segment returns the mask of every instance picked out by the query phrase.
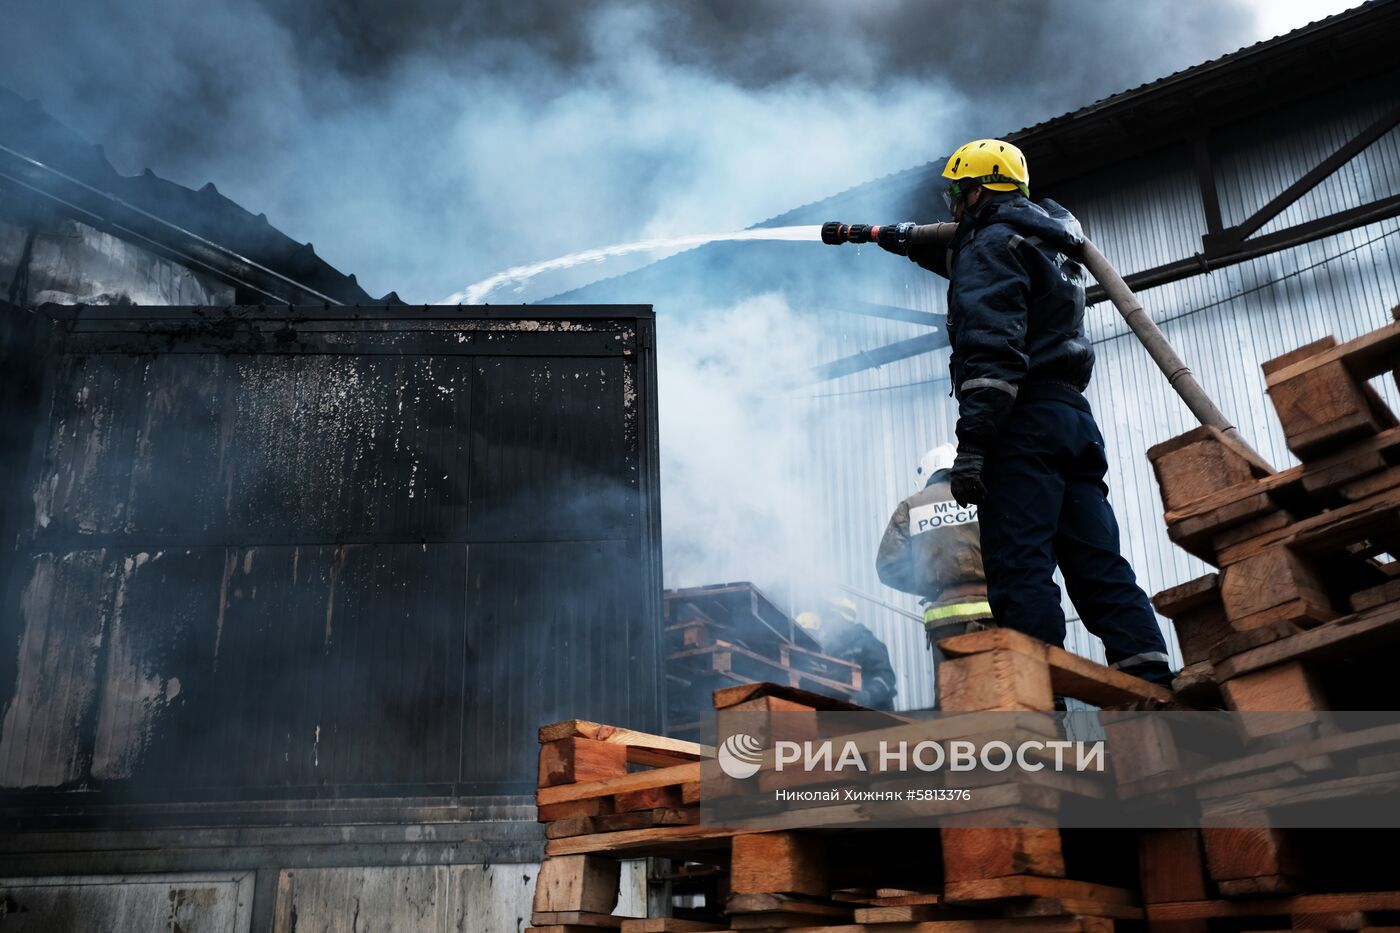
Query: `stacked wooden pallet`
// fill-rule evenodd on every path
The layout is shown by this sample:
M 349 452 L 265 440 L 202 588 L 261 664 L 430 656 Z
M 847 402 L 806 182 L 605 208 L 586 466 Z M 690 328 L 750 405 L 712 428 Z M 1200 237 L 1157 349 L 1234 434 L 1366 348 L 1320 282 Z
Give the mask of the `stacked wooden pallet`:
M 783 929 L 812 933 L 978 933 L 985 931 L 1111 931 L 1116 921 L 1142 921 L 1136 872 L 1136 835 L 1127 830 L 1059 830 L 1047 816 L 1057 809 L 1060 792 L 1052 787 L 1014 794 L 993 786 L 978 788 L 977 802 L 933 828 L 832 829 L 824 814 L 794 809 L 770 832 L 700 823 L 701 761 L 713 751 L 700 745 L 574 720 L 542 728 L 538 812 L 545 825 L 547 857 L 537 890 L 533 920 L 538 933 L 582 933 L 602 927 L 634 933 Z M 986 631 L 946 640 L 939 679 L 941 708 L 952 712 L 1007 711 L 1050 719 L 1056 693 L 1107 705 L 1162 705 L 1172 702 L 1166 690 L 1009 631 Z M 672 883 L 704 896 L 688 898 L 691 908 L 663 918 L 620 918 L 611 913 L 617 898 L 617 859 L 644 857 L 670 860 Z M 851 709 L 851 705 L 783 685 L 753 684 L 720 689 L 713 698 L 716 709 L 760 713 Z M 872 714 L 895 728 L 909 725 L 892 714 Z
M 740 582 L 665 591 L 665 616 L 667 699 L 667 730 L 670 735 L 689 738 L 699 733 L 701 717 L 709 711 L 712 692 L 735 684 L 774 682 L 842 699 L 854 699 L 861 689 L 860 665 L 823 654 L 817 641 L 752 583 Z
M 1215 429 L 1198 428 L 1148 451 L 1160 484 L 1169 534 L 1178 544 L 1220 570 L 1156 595 L 1155 606 L 1175 623 L 1186 667 L 1178 689 L 1222 692 L 1225 705 L 1240 710 L 1393 709 L 1392 654 L 1374 650 L 1400 640 L 1400 565 L 1392 558 L 1400 549 L 1400 423 L 1367 381 L 1400 366 L 1400 321 L 1341 346 L 1329 337 L 1264 364 L 1265 381 L 1290 449 L 1303 463 L 1276 473 Z
M 1378 929 L 1400 922 L 1400 899 L 1392 861 L 1369 856 L 1394 844 L 1395 833 L 1279 829 L 1277 815 L 1289 808 L 1363 798 L 1378 807 L 1395 807 L 1394 773 L 1400 762 L 1400 731 L 1390 726 L 1345 734 L 1329 728 L 1326 713 L 1338 710 L 1395 710 L 1394 681 L 1400 630 L 1400 423 L 1371 384 L 1400 367 L 1400 321 L 1345 344 L 1323 339 L 1264 364 L 1265 383 L 1289 447 L 1302 463 L 1279 473 L 1217 431 L 1201 427 L 1148 451 L 1160 484 L 1169 534 L 1181 546 L 1219 570 L 1158 594 L 1153 604 L 1175 624 L 1186 667 L 1174 686 L 1182 697 L 1247 713 L 1285 711 L 1308 716 L 1245 717 L 1258 751 L 1226 766 L 1193 773 L 1168 766 L 1159 774 L 1136 775 L 1127 793 L 1168 793 L 1188 786 L 1208 806 L 1253 815 L 1257 824 L 1246 828 L 1160 831 L 1142 834 L 1143 894 L 1149 917 L 1166 930 L 1193 933 L 1228 917 L 1234 928 Z

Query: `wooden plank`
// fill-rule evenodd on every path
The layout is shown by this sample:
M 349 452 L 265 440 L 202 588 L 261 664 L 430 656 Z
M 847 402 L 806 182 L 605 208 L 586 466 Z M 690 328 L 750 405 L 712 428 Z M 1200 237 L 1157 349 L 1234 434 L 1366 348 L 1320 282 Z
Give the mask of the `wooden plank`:
M 586 816 L 576 816 L 550 822 L 545 826 L 545 835 L 547 839 L 566 838 L 581 835 L 590 834 L 596 831 L 595 818 Z
M 1313 712 L 1327 709 L 1326 699 L 1312 674 L 1302 662 L 1294 661 L 1240 675 L 1223 682 L 1222 691 L 1230 709 L 1238 711 L 1289 712 Z M 1252 719 L 1245 717 L 1252 735 L 1257 735 Z
M 997 906 L 1003 915 L 1009 917 L 1023 917 L 1083 915 L 1101 917 L 1117 920 L 1140 921 L 1145 918 L 1145 911 L 1142 907 L 1110 904 L 1073 899 L 1036 897 L 1006 902 Z
M 983 902 L 1028 897 L 1045 897 L 1076 900 L 1120 906 L 1138 906 L 1139 900 L 1131 890 L 1058 877 L 1043 877 L 1032 875 L 1013 876 L 972 880 L 950 881 L 945 885 L 944 896 L 947 903 Z
M 733 838 L 731 853 L 730 889 L 735 894 L 768 893 L 802 894 L 810 896 L 825 896 L 827 892 L 826 845 L 822 838 L 808 834 L 789 832 L 740 834 Z
M 1394 511 L 1400 508 L 1400 488 L 1395 488 L 1300 521 L 1280 530 L 1220 551 L 1219 558 L 1221 565 L 1237 562 L 1281 544 L 1303 551 L 1332 552 L 1365 537 L 1373 530 L 1394 530 Z
M 1050 646 L 1047 653 L 1053 690 L 1057 693 L 1099 706 L 1113 706 L 1144 700 L 1168 703 L 1174 698 L 1172 692 L 1167 688 L 1093 662 L 1055 646 Z
M 655 917 L 657 918 L 625 919 L 621 927 L 622 933 L 707 933 L 724 929 L 722 924 L 713 923 L 669 917 Z
M 871 906 L 923 906 L 936 905 L 942 903 L 942 895 L 937 893 L 911 892 L 900 889 L 876 889 L 876 898 L 870 901 Z M 886 893 L 900 890 L 902 893 Z
M 1289 915 L 1290 926 L 1292 931 L 1311 930 L 1331 931 L 1338 930 L 1357 930 L 1367 925 L 1367 913 L 1360 911 L 1332 911 L 1328 912 L 1296 912 Z
M 715 750 L 710 746 L 583 720 L 574 719 L 541 726 L 538 733 L 540 743 L 545 743 L 568 738 L 582 738 L 627 746 L 627 761 L 636 764 L 663 766 L 714 757 Z
M 1141 831 L 1138 835 L 1139 871 L 1142 898 L 1145 903 L 1198 900 L 1206 897 L 1206 872 L 1200 831 L 1196 829 L 1158 829 Z
M 1337 753 L 1356 753 L 1357 749 L 1385 748 L 1400 742 L 1400 726 L 1386 726 L 1353 732 L 1327 736 L 1306 742 L 1292 744 L 1243 758 L 1185 773 L 1145 779 L 1139 786 L 1119 788 L 1124 797 L 1164 791 L 1195 784 L 1203 785 L 1255 772 L 1274 770 L 1300 760 Z
M 1349 653 L 1395 642 L 1400 639 L 1400 603 L 1389 603 L 1363 612 L 1342 617 L 1309 630 L 1235 655 L 1215 662 L 1216 676 L 1222 680 L 1234 678 L 1246 673 L 1294 660 L 1306 659 L 1315 656 Z
M 583 782 L 590 782 L 627 774 L 626 747 L 585 738 L 571 737 L 545 743 L 540 747 L 538 785 L 540 789 Z M 558 802 L 540 799 L 539 803 Z
M 536 925 L 555 923 L 573 923 L 565 920 L 539 920 L 540 912 L 582 911 L 610 915 L 617 903 L 619 892 L 620 865 L 616 860 L 592 855 L 574 855 L 544 859 L 536 880 L 533 904 Z
M 1313 780 L 1291 785 L 1265 781 L 1262 790 L 1242 792 L 1218 799 L 1202 798 L 1202 807 L 1208 809 L 1208 819 L 1214 820 L 1221 817 L 1234 820 L 1266 810 L 1315 804 L 1332 805 L 1339 802 L 1369 797 L 1387 805 L 1396 792 L 1396 776 L 1390 773 L 1347 776 L 1331 780 Z
M 1253 480 L 1255 471 L 1251 463 L 1225 442 L 1223 432 L 1211 427 L 1202 426 L 1149 449 L 1148 454 L 1161 491 L 1162 499 L 1166 510 L 1181 509 L 1218 492 Z
M 837 711 L 861 711 L 867 708 L 841 700 L 814 693 L 794 687 L 765 682 L 742 684 L 716 690 L 712 696 L 715 710 L 727 709 L 747 701 L 763 698 L 778 698 L 802 705 L 811 709 Z
M 1374 462 L 1375 458 L 1400 446 L 1400 427 L 1392 427 L 1372 436 L 1356 441 L 1344 449 L 1278 473 L 1257 479 L 1253 487 L 1243 487 L 1222 492 L 1180 511 L 1169 512 L 1164 515 L 1169 524 L 1207 515 L 1241 498 L 1257 492 L 1264 492 L 1272 497 L 1288 493 L 1294 487 L 1327 486 L 1323 476 L 1353 470 L 1356 462 Z
M 735 893 L 727 897 L 726 912 L 731 915 L 745 913 L 788 913 L 805 915 L 817 923 L 822 918 L 829 918 L 828 923 L 851 919 L 853 907 L 819 900 L 810 900 L 774 893 Z
M 1035 659 L 1044 659 L 1046 643 L 1011 629 L 998 627 L 954 636 L 940 640 L 937 646 L 948 658 L 959 658 L 996 651 L 1010 651 L 1019 653 Z
M 903 906 L 868 907 L 856 909 L 854 913 L 855 922 L 861 924 L 876 924 L 914 922 L 936 920 L 947 916 L 947 909 L 939 905 L 907 905 Z
M 531 924 L 537 927 L 548 926 L 560 926 L 598 928 L 619 929 L 624 918 L 605 913 L 598 913 L 583 911 L 533 911 Z
M 651 788 L 699 782 L 701 765 L 697 762 L 644 771 L 598 780 L 538 788 L 536 794 L 537 804 L 545 805 L 596 797 L 611 796 L 620 793 Z M 623 746 L 608 746 L 618 751 L 622 751 Z
M 677 785 L 661 786 L 621 792 L 614 795 L 614 808 L 619 813 L 642 811 L 650 811 L 660 808 L 678 808 L 682 806 L 681 788 Z
M 1169 618 L 1174 618 L 1181 614 L 1219 602 L 1219 575 L 1213 572 L 1159 592 L 1151 600 L 1157 612 Z
M 1157 920 L 1183 920 L 1259 916 L 1286 916 L 1296 913 L 1323 913 L 1353 911 L 1380 912 L 1400 910 L 1400 892 L 1366 892 L 1368 893 L 1306 894 L 1278 898 L 1220 899 L 1150 904 L 1146 907 L 1149 922 Z
M 936 686 L 940 709 L 949 712 L 1000 711 L 1053 711 L 1053 692 L 1048 664 L 1043 655 L 1039 658 L 1014 650 L 999 650 L 952 658 L 937 665 Z M 947 639 L 941 645 L 957 639 Z
M 965 698 L 954 702 L 975 704 L 970 708 L 941 705 L 946 710 L 967 711 L 1001 708 L 987 691 L 1005 689 L 1002 699 L 1008 703 L 1019 709 L 1053 709 L 1034 704 L 1043 703 L 1043 688 L 1100 706 L 1121 705 L 1139 700 L 1170 701 L 1173 696 L 1169 690 L 1088 660 L 1015 631 L 997 628 L 955 636 L 939 642 L 939 648 L 949 658 L 959 662 L 979 656 L 1006 653 L 1026 659 L 999 663 L 986 660 L 967 666 L 968 670 L 954 686 L 971 691 Z M 1048 665 L 1049 684 L 1041 683 L 1037 663 Z M 994 674 L 987 680 L 988 672 L 1003 670 L 1005 677 L 999 686 Z M 1018 682 L 1019 677 L 1029 677 L 1025 683 Z M 939 666 L 940 682 L 944 674 Z
M 1308 362 L 1309 367 L 1285 378 L 1274 378 L 1267 381 L 1267 391 L 1283 429 L 1287 446 L 1300 460 L 1334 449 L 1348 442 L 1394 425 L 1393 415 L 1374 404 L 1364 384 L 1342 360 L 1319 363 Z
M 1244 827 L 1214 828 L 1206 827 L 1202 832 L 1207 867 L 1211 877 L 1224 894 L 1229 885 L 1242 894 L 1266 893 L 1287 890 L 1297 870 L 1297 861 L 1290 837 L 1286 831 L 1268 827 Z
M 1222 638 L 1211 650 L 1210 660 L 1213 664 L 1238 654 L 1297 634 L 1306 629 L 1285 618 L 1265 625 L 1260 624 L 1243 631 L 1228 630 L 1229 634 Z
M 1275 546 L 1224 566 L 1220 575 L 1220 598 L 1231 627 L 1237 631 L 1281 621 L 1290 621 L 1306 627 L 1335 617 L 1325 592 L 1325 586 L 1314 570 L 1297 554 L 1287 547 Z M 1288 612 L 1282 619 L 1266 616 L 1266 611 L 1288 604 Z
M 729 918 L 730 928 L 734 930 L 757 930 L 803 928 L 809 928 L 813 922 L 813 917 L 805 913 L 784 911 L 753 914 L 732 914 Z
M 583 853 L 626 853 L 678 844 L 699 847 L 706 843 L 722 844 L 735 833 L 727 827 L 697 826 L 662 827 L 598 834 L 546 841 L 545 852 L 549 857 Z
M 1184 705 L 1198 709 L 1212 709 L 1219 708 L 1223 705 L 1213 664 L 1209 660 L 1196 662 L 1181 669 L 1170 685 L 1178 701 Z
M 1268 511 L 1249 520 L 1234 524 L 1227 528 L 1217 528 L 1212 535 L 1212 544 L 1214 550 L 1230 547 L 1285 527 L 1300 520 L 1300 515 L 1271 506 Z M 1319 510 L 1315 509 L 1307 514 L 1313 514 Z
M 1261 369 L 1266 377 L 1279 372 L 1300 361 L 1305 360 L 1332 349 L 1338 345 L 1335 337 L 1330 335 L 1296 348 L 1278 356 L 1261 364 Z
M 957 815 L 945 818 L 940 825 L 940 842 L 943 855 L 945 885 L 944 894 L 947 899 L 951 883 L 1029 874 L 1061 877 L 1066 873 L 1059 829 L 1042 825 L 986 826 L 987 822 L 1010 822 L 1018 815 L 1013 807 L 1002 811 L 984 811 L 974 814 Z
M 545 828 L 546 839 L 556 839 L 594 833 L 605 833 L 661 826 L 680 826 L 697 825 L 699 821 L 699 807 L 677 807 L 673 808 L 661 808 L 645 811 L 636 811 L 592 817 L 574 817 L 549 823 Z
M 852 681 L 859 678 L 854 670 L 852 680 L 844 681 L 836 680 L 811 671 L 790 667 L 777 658 L 771 658 L 742 646 L 719 642 L 712 646 L 690 649 L 673 653 L 667 656 L 667 663 L 692 659 L 714 658 L 714 671 L 754 677 L 757 682 L 770 682 L 774 679 L 790 678 L 790 684 L 800 680 L 837 693 L 848 694 L 859 687 Z M 737 659 L 746 659 L 746 663 L 740 663 Z
M 885 924 L 872 931 L 868 926 L 857 924 L 805 927 L 803 933 L 1005 933 L 1113 933 L 1113 921 L 1106 918 L 1089 916 L 1065 917 L 996 917 L 981 919 L 961 919 L 900 924 Z
M 698 825 L 700 816 L 699 807 L 694 806 L 656 808 L 650 811 L 638 811 L 601 816 L 594 818 L 595 832 L 614 832 L 644 828 L 650 826 L 679 826 Z
M 1353 594 L 1350 599 L 1352 611 L 1363 611 L 1382 606 L 1388 603 L 1400 601 L 1400 577 L 1386 582 L 1378 586 Z
M 613 813 L 612 800 L 608 797 L 596 797 L 553 804 L 541 805 L 537 807 L 537 817 L 540 822 L 550 822 L 577 817 L 587 817 Z
M 1187 583 L 1158 593 L 1153 599 L 1154 608 L 1173 621 L 1185 667 L 1201 663 L 1208 663 L 1214 650 L 1231 631 L 1219 594 L 1219 573 L 1210 573 Z
M 1337 361 L 1345 361 L 1352 371 L 1363 378 L 1369 378 L 1395 368 L 1395 359 L 1400 358 L 1400 321 L 1376 330 L 1329 350 L 1292 363 L 1266 375 L 1266 387 L 1291 379 L 1297 375 Z
M 1115 716 L 1103 723 L 1109 760 L 1116 780 L 1121 784 L 1132 783 L 1157 774 L 1176 772 L 1183 764 L 1182 756 L 1170 728 L 1170 720 L 1149 712 L 1134 716 Z

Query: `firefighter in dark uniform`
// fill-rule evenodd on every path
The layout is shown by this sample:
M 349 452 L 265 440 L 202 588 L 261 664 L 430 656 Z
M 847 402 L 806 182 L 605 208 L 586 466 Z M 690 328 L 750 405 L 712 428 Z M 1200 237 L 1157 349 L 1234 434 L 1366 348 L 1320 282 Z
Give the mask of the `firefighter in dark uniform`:
M 921 460 L 917 472 L 923 487 L 896 507 L 881 538 L 875 566 L 882 582 L 895 589 L 921 597 L 927 641 L 935 663 L 944 659 L 936 642 L 949 637 L 994 626 L 983 566 L 977 505 L 961 505 L 952 498 L 949 479 L 957 448 L 946 443 L 927 452 Z
M 818 641 L 824 653 L 833 657 L 858 664 L 861 669 L 861 693 L 854 699 L 857 704 L 873 709 L 891 711 L 897 691 L 895 673 L 891 665 L 888 649 L 867 627 L 858 622 L 855 603 L 845 596 L 835 596 L 826 600 L 826 604 L 820 612 L 802 612 L 794 620 Z
M 1163 637 L 1147 597 L 1121 553 L 1118 524 L 1107 498 L 1105 444 L 1083 393 L 1090 380 L 1095 354 L 1083 331 L 1085 285 L 1078 257 L 1084 240 L 1079 222 L 1057 202 L 1029 200 L 1029 174 L 1024 155 L 1013 145 L 997 140 L 976 140 L 961 147 L 949 158 L 942 176 L 950 181 L 945 196 L 958 229 L 949 247 L 913 248 L 901 241 L 910 225 L 880 228 L 880 245 L 948 278 L 948 321 L 953 395 L 958 399 L 957 455 L 950 473 L 950 493 L 960 503 L 978 505 L 989 602 L 998 624 L 1062 647 L 1067 627 L 1053 573 L 1061 569 L 1069 595 L 1087 629 L 1103 640 L 1110 665 L 1153 682 L 1168 683 L 1172 678 Z

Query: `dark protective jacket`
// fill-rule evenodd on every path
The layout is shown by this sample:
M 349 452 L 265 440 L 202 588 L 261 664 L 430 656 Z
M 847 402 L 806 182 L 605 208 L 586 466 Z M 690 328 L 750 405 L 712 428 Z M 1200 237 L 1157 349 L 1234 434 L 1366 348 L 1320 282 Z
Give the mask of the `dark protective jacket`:
M 824 653 L 836 658 L 860 664 L 862 691 L 856 702 L 874 709 L 891 710 L 896 692 L 896 677 L 890 662 L 887 647 L 866 626 L 839 618 L 824 617 L 819 637 Z
M 882 582 L 895 589 L 923 597 L 931 607 L 986 600 L 986 580 L 983 568 L 980 535 L 976 506 L 960 506 L 952 497 L 946 471 L 939 471 L 923 490 L 902 501 L 891 516 L 877 553 L 877 572 Z
M 993 454 L 998 433 L 1018 395 L 1028 387 L 1038 384 L 1082 393 L 1090 379 L 1095 355 L 1083 332 L 1085 285 L 1083 269 L 1078 260 L 1085 239 L 1079 223 L 1066 209 L 1048 199 L 1036 204 L 1016 193 L 997 193 L 965 215 L 949 248 L 909 250 L 910 259 L 949 278 L 948 315 L 953 390 L 959 401 L 958 445 Z

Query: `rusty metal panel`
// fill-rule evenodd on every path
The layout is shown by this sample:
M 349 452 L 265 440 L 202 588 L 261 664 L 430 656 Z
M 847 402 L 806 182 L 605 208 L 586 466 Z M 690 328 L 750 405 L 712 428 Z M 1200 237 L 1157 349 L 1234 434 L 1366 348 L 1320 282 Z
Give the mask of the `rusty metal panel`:
M 9 933 L 86 933 L 97 930 L 107 933 L 148 933 L 155 930 L 178 930 L 184 933 L 247 933 L 251 928 L 254 873 L 249 871 L 186 875 L 62 876 L 0 880 L 0 896 L 6 908 L 0 912 L 0 925 Z
M 651 318 L 646 309 L 531 309 L 528 320 L 474 309 L 301 310 L 139 308 L 71 311 L 50 364 L 47 401 L 24 494 L 33 515 L 8 563 L 0 685 L 6 700 L 0 732 L 0 785 L 15 792 L 135 802 L 518 793 L 533 788 L 536 726 L 546 720 L 580 715 L 659 727 L 657 639 L 660 586 Z

